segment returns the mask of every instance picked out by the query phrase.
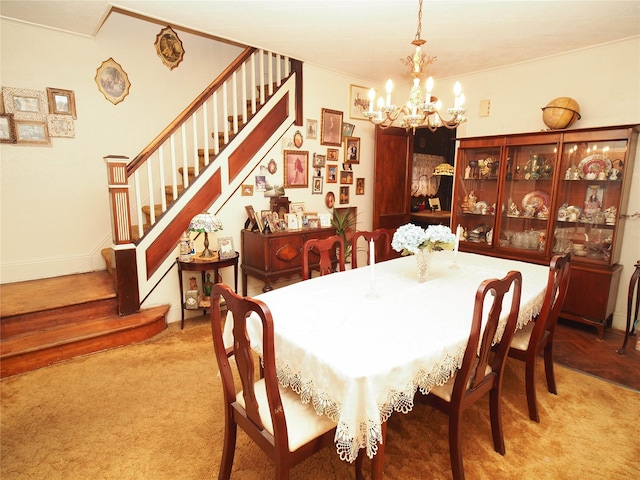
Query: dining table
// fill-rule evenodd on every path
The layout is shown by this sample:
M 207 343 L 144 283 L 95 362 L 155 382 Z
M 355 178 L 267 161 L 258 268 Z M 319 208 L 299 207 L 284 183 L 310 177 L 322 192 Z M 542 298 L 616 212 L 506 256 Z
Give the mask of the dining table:
M 548 266 L 455 251 L 433 252 L 427 281 L 420 283 L 417 279 L 415 257 L 407 256 L 291 284 L 256 296 L 270 308 L 273 317 L 277 374 L 281 385 L 297 392 L 304 403 L 311 403 L 319 415 L 326 415 L 337 422 L 335 444 L 339 458 L 352 463 L 362 449 L 372 461 L 372 479 L 380 479 L 383 475 L 386 422 L 393 412 L 407 413 L 412 410 L 416 391 L 427 395 L 433 386 L 443 384 L 460 368 L 470 331 L 476 291 L 483 280 L 503 277 L 512 269 L 522 273 L 522 295 L 517 328 L 521 328 L 539 313 L 544 298 L 549 270 Z M 248 327 L 253 349 L 259 354 L 261 350 L 261 326 L 258 320 L 249 320 Z M 225 342 L 230 342 L 231 323 L 228 319 L 225 325 Z M 494 341 L 498 341 L 506 323 L 506 312 Z

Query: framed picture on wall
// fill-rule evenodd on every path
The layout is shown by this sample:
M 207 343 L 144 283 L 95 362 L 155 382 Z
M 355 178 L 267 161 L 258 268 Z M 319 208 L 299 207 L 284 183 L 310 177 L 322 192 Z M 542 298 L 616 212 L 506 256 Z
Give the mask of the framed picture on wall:
M 315 177 L 313 178 L 312 189 L 312 194 L 322 194 L 322 191 L 323 181 L 322 177 Z
M 157 36 L 154 44 L 158 55 L 166 66 L 171 70 L 177 67 L 182 60 L 185 52 L 181 41 L 171 27 L 168 26 L 163 29 L 160 32 Z
M 105 97 L 108 100 L 115 105 L 123 101 L 128 94 L 131 85 L 127 74 L 117 62 L 112 57 L 102 63 L 96 72 L 95 80 L 99 90 Z
M 321 145 L 337 146 L 341 146 L 342 142 L 342 132 L 343 112 L 339 111 L 322 108 L 321 129 Z
M 7 87 L 2 87 L 2 93 L 4 104 L 4 112 L 13 114 L 16 121 L 21 120 L 44 121 L 48 112 L 48 108 L 46 96 L 44 91 Z
M 16 138 L 15 125 L 13 117 L 13 114 L 9 113 L 0 114 L 0 143 L 16 143 Z
M 348 204 L 350 200 L 349 197 L 349 186 L 340 186 L 339 204 Z
M 42 121 L 38 121 L 16 120 L 15 124 L 16 130 L 16 143 L 21 144 L 50 145 L 50 140 L 46 122 Z
M 318 128 L 318 121 L 314 119 L 307 119 L 306 122 L 306 135 L 307 139 L 313 140 L 317 140 Z
M 360 137 L 345 137 L 345 163 L 359 163 L 360 157 Z
M 366 120 L 366 117 L 362 114 L 369 109 L 370 100 L 369 99 L 369 88 L 352 84 L 350 87 L 350 105 L 349 116 L 353 119 L 357 119 Z
M 73 91 L 47 87 L 47 92 L 49 111 L 51 114 L 64 115 L 71 115 L 74 119 L 77 118 L 76 113 L 75 96 Z
M 283 152 L 284 160 L 284 188 L 308 188 L 308 175 L 309 151 L 286 150 Z

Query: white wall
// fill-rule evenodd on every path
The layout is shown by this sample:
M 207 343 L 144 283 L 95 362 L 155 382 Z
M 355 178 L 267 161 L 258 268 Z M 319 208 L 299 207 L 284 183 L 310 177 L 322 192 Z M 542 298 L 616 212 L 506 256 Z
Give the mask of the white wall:
M 104 156 L 113 154 L 134 157 L 214 79 L 240 52 L 240 48 L 213 42 L 209 39 L 176 30 L 185 50 L 184 60 L 172 72 L 159 60 L 154 45 L 156 36 L 164 26 L 142 21 L 116 13 L 111 14 L 95 39 L 75 35 L 1 19 L 0 30 L 1 86 L 45 91 L 47 86 L 74 91 L 78 117 L 75 121 L 76 138 L 52 138 L 50 147 L 0 144 L 0 213 L 2 233 L 0 249 L 1 265 L 0 278 L 3 283 L 104 269 L 104 263 L 98 251 L 112 242 Z M 110 56 L 124 68 L 131 83 L 130 94 L 115 106 L 100 93 L 94 80 L 97 68 Z

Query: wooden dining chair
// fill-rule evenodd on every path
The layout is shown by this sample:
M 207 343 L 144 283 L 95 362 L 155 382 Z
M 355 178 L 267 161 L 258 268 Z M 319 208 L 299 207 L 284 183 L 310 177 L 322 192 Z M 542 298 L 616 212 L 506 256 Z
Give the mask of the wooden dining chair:
M 226 480 L 230 478 L 235 452 L 237 427 L 241 428 L 275 463 L 275 479 L 280 480 L 288 479 L 292 467 L 334 442 L 336 423 L 327 417 L 317 415 L 311 404 L 303 404 L 297 393 L 279 386 L 276 373 L 273 320 L 269 308 L 259 300 L 237 295 L 228 285 L 219 283 L 212 288 L 211 323 L 214 348 L 223 386 L 225 414 L 224 442 L 218 480 Z M 247 331 L 247 318 L 250 314 L 256 316 L 262 324 L 262 361 L 263 378 L 256 372 L 257 360 L 252 349 Z M 226 301 L 226 308 L 233 316 L 233 345 L 225 349 L 223 338 L 223 316 L 220 308 L 221 300 Z M 237 387 L 234 378 L 234 368 L 239 382 Z M 235 361 L 228 360 L 234 355 Z
M 477 290 L 470 334 L 460 369 L 443 385 L 435 385 L 428 394 L 421 397 L 424 402 L 430 404 L 449 416 L 449 442 L 451 466 L 454 480 L 464 479 L 464 473 L 461 446 L 461 433 L 463 412 L 487 393 L 490 397 L 490 414 L 492 434 L 495 450 L 502 455 L 506 453 L 501 418 L 501 398 L 502 378 L 507 352 L 516 327 L 520 304 L 522 277 L 520 272 L 511 271 L 502 279 L 490 279 L 482 282 Z M 509 313 L 504 330 L 495 355 L 490 359 L 493 341 L 499 326 L 500 319 L 507 308 Z
M 356 231 L 352 238 L 352 257 L 351 264 L 354 269 L 358 267 L 357 256 L 358 239 L 365 239 L 366 244 L 365 248 L 367 253 L 367 266 L 370 262 L 370 241 L 373 240 L 375 247 L 375 256 L 376 262 L 379 262 L 387 260 L 391 258 L 391 247 L 392 233 L 386 229 L 381 228 L 371 231 Z
M 341 271 L 345 271 L 345 249 L 344 242 L 341 236 L 334 235 L 323 239 L 309 239 L 304 243 L 302 251 L 302 279 L 306 280 L 311 278 L 312 272 L 311 266 L 314 258 L 319 256 L 318 266 L 320 275 L 324 275 L 334 273 L 335 269 L 334 264 Z
M 543 351 L 546 379 L 549 392 L 557 394 L 553 363 L 553 342 L 556 323 L 567 293 L 570 274 L 571 258 L 571 252 L 563 255 L 556 255 L 551 259 L 546 290 L 541 310 L 535 321 L 531 321 L 523 328 L 515 332 L 508 354 L 509 357 L 525 362 L 525 373 L 526 393 L 530 420 L 540 422 L 536 396 L 535 377 L 536 358 Z

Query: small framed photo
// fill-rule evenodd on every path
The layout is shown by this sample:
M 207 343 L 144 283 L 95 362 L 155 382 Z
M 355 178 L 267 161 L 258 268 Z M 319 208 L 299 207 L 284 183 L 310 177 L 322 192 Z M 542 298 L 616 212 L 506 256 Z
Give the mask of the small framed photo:
M 154 44 L 158 55 L 166 66 L 171 70 L 177 67 L 182 60 L 185 52 L 181 41 L 171 27 L 167 26 L 156 36 L 156 40 Z
M 15 128 L 14 115 L 10 113 L 0 114 L 0 143 L 16 143 L 16 133 Z
M 345 137 L 345 163 L 353 163 L 357 164 L 360 160 L 360 137 L 352 137 L 348 136 L 350 137 Z
M 264 175 L 256 175 L 255 178 L 255 191 L 258 192 L 262 192 L 266 191 L 266 176 Z
M 308 188 L 308 175 L 309 151 L 287 150 L 283 151 L 284 161 L 284 188 Z
M 441 207 L 440 200 L 439 198 L 429 198 L 429 205 L 432 211 L 441 211 Z
M 287 225 L 287 229 L 290 230 L 295 230 L 299 229 L 298 217 L 299 216 L 294 213 L 286 213 L 285 216 L 285 220 Z
M 75 96 L 73 91 L 46 87 L 49 109 L 49 113 L 59 115 L 68 115 L 75 119 L 77 118 L 76 113 Z
M 249 205 L 248 205 L 244 207 L 248 217 L 247 221 L 245 223 L 245 228 L 249 230 L 253 230 L 254 228 L 252 227 L 257 226 L 256 219 L 255 211 L 253 207 Z
M 357 178 L 356 181 L 356 187 L 355 194 L 358 195 L 364 195 L 365 193 L 365 178 Z
M 314 153 L 313 155 L 313 159 L 312 164 L 314 168 L 320 168 L 325 166 L 326 161 L 326 157 L 327 156 Z
M 306 212 L 306 208 L 304 202 L 291 202 L 289 208 L 289 212 L 292 213 L 304 213 Z
M 339 159 L 339 149 L 336 149 L 331 148 L 327 149 L 327 160 L 332 161 L 338 161 Z
M 16 143 L 21 144 L 50 145 L 50 140 L 46 122 L 42 121 L 37 121 L 15 120 L 16 136 Z
M 2 87 L 2 93 L 4 104 L 4 112 L 13 114 L 16 121 L 21 120 L 44 121 L 48 112 L 48 106 L 45 92 L 36 90 L 22 89 L 10 87 Z
M 352 84 L 350 87 L 350 109 L 349 114 L 350 118 L 364 120 L 368 119 L 363 115 L 369 108 L 370 104 L 369 93 L 369 88 Z
M 352 136 L 355 128 L 354 124 L 344 122 L 342 126 L 342 131 L 343 137 L 347 137 Z
M 317 139 L 318 129 L 318 121 L 313 119 L 307 119 L 306 122 L 306 138 L 310 140 L 315 140 Z
M 341 171 L 340 174 L 340 184 L 353 184 L 353 173 L 354 172 L 346 170 L 348 171 Z
M 334 207 L 335 201 L 335 195 L 334 193 L 330 191 L 325 196 L 325 206 L 330 209 Z
M 350 202 L 349 193 L 349 186 L 340 186 L 339 204 L 347 204 Z
M 233 241 L 233 237 L 219 237 L 218 240 L 218 255 L 221 260 L 235 257 L 236 254 L 234 248 Z
M 108 100 L 115 105 L 123 101 L 128 94 L 131 85 L 127 74 L 117 62 L 112 57 L 107 60 L 103 61 L 96 71 L 95 80 L 99 90 L 104 96 Z
M 241 196 L 252 196 L 254 191 L 254 185 L 248 184 L 243 184 L 241 187 Z
M 322 177 L 315 177 L 313 178 L 312 189 L 312 194 L 322 194 L 322 191 L 323 181 Z
M 342 144 L 342 130 L 343 112 L 339 111 L 322 108 L 321 129 L 321 145 L 336 146 L 340 147 Z
M 318 216 L 320 220 L 320 227 L 329 227 L 331 226 L 332 214 L 330 213 L 319 213 Z M 333 194 L 331 191 L 330 194 L 331 192 L 333 196 Z M 332 205 L 333 207 L 333 202 Z
M 316 229 L 320 228 L 320 218 L 316 216 L 317 217 L 308 217 L 308 228 L 311 229 Z
M 338 170 L 338 166 L 336 165 L 327 165 L 326 169 L 327 169 L 326 173 L 327 183 L 337 183 Z
M 74 122 L 72 117 L 68 115 L 47 115 L 47 121 L 49 133 L 50 137 L 64 137 L 71 138 L 75 137 L 75 131 Z

